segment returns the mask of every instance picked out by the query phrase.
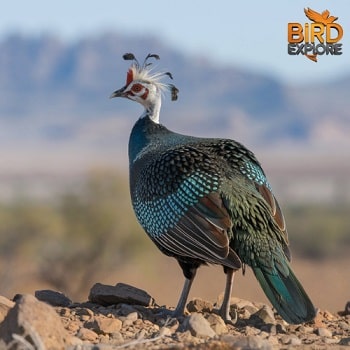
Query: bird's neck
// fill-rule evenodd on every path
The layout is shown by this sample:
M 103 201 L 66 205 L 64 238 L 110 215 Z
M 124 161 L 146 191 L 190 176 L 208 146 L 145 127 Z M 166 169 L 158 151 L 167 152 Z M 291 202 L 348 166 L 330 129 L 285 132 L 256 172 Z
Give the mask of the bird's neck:
M 155 123 L 159 124 L 159 117 L 161 105 L 161 96 L 159 96 L 157 95 L 144 106 L 145 108 L 144 112 L 141 116 L 141 118 L 147 117 L 153 121 Z
M 153 120 L 154 115 L 150 116 L 146 110 L 141 117 L 135 124 L 132 130 L 129 141 L 129 157 L 130 165 L 138 159 L 144 154 L 144 150 L 148 148 L 153 139 L 155 134 L 157 134 L 159 128 L 165 128 Z

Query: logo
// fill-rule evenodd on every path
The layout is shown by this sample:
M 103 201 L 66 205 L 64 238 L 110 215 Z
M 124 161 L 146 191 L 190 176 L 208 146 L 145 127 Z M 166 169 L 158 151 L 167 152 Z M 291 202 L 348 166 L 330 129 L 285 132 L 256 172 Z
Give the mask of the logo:
M 304 11 L 307 18 L 313 22 L 309 23 L 304 23 L 304 26 L 300 23 L 293 22 L 288 24 L 288 55 L 304 55 L 312 61 L 317 62 L 318 56 L 325 55 L 342 55 L 342 43 L 338 42 L 343 38 L 343 29 L 341 25 L 337 23 L 338 17 L 332 16 L 328 10 L 319 13 L 309 8 L 305 8 Z

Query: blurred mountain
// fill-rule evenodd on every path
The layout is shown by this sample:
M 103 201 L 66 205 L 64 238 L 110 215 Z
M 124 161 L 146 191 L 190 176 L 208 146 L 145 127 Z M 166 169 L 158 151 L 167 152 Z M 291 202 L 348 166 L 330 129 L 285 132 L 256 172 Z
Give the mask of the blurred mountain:
M 232 66 L 221 66 L 203 57 L 193 57 L 172 48 L 155 37 L 130 36 L 110 33 L 73 42 L 65 42 L 54 36 L 28 37 L 17 34 L 10 35 L 0 43 L 0 155 L 9 168 L 37 162 L 44 167 L 49 165 L 58 167 L 73 164 L 110 161 L 112 154 L 116 163 L 119 156 L 125 160 L 128 135 L 133 124 L 142 111 L 142 107 L 125 100 L 109 100 L 110 93 L 123 85 L 129 63 L 122 60 L 122 53 L 133 52 L 141 61 L 148 52 L 158 53 L 162 59 L 156 65 L 160 68 L 173 73 L 175 85 L 180 89 L 178 102 L 170 102 L 169 95 L 164 98 L 161 120 L 167 126 L 179 132 L 198 135 L 236 138 L 250 147 L 275 146 L 284 142 L 301 143 L 323 140 L 331 142 L 342 137 L 348 141 L 350 122 L 346 112 L 349 108 L 350 101 L 347 96 L 350 86 L 350 77 L 342 81 L 310 87 L 288 87 L 269 76 Z M 127 164 L 123 161 L 120 166 L 125 168 Z M 22 158 L 15 162 L 18 155 Z
M 308 138 L 310 142 L 325 147 L 329 147 L 338 148 L 339 152 L 343 146 L 350 151 L 350 119 L 349 115 L 350 101 L 349 97 L 350 85 L 350 75 L 336 80 L 327 82 L 323 84 L 310 84 L 290 89 L 290 102 L 303 111 L 304 115 L 308 118 L 310 127 L 308 134 Z

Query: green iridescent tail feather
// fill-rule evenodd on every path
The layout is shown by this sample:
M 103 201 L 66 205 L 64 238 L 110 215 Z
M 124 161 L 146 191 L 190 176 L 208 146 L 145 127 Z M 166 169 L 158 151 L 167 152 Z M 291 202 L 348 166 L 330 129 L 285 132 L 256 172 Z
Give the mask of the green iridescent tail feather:
M 274 307 L 285 321 L 291 324 L 298 324 L 311 321 L 316 316 L 316 311 L 311 301 L 305 291 L 288 264 L 287 274 L 283 274 L 279 271 L 275 274 L 254 266 L 253 270 L 255 275 L 266 295 Z

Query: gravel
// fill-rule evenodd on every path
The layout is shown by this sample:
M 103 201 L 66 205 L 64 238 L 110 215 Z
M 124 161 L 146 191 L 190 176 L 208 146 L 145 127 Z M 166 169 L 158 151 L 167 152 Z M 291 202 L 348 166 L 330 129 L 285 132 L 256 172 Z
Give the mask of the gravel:
M 344 349 L 350 346 L 350 311 L 348 307 L 336 314 L 320 309 L 314 321 L 307 324 L 297 325 L 289 325 L 268 305 L 235 298 L 231 299 L 231 313 L 237 312 L 238 320 L 235 325 L 227 324 L 215 313 L 216 305 L 200 299 L 191 300 L 188 305 L 189 312 L 179 319 L 169 318 L 147 293 L 131 286 L 119 284 L 115 286 L 94 286 L 89 298 L 95 300 L 82 303 L 75 303 L 61 293 L 47 290 L 35 292 L 36 297 L 29 295 L 17 295 L 14 302 L 0 296 L 0 349 L 27 349 L 29 345 L 34 349 L 62 349 L 62 344 L 68 350 L 93 350 L 136 349 L 257 349 Z M 117 300 L 110 294 L 114 291 L 121 302 L 109 304 L 108 300 Z

